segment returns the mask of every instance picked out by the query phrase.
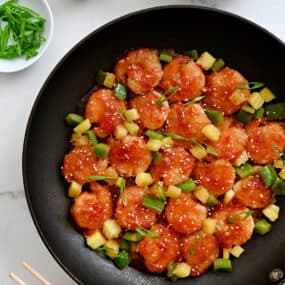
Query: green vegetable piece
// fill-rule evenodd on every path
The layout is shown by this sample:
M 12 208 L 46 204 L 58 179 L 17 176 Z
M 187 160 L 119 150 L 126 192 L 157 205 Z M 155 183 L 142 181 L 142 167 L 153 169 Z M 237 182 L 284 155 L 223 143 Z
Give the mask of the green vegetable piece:
M 164 208 L 165 204 L 164 201 L 159 200 L 147 195 L 147 196 L 144 197 L 143 202 L 143 206 L 144 206 L 152 210 L 157 212 L 161 212 Z
M 94 132 L 92 131 L 94 130 L 88 130 L 87 133 L 91 142 L 92 143 L 94 147 L 98 144 L 98 141 Z
M 211 207 L 213 207 L 218 204 L 219 201 L 218 200 L 213 194 L 210 194 L 209 198 L 207 200 L 207 204 Z
M 205 143 L 204 144 L 209 155 L 210 154 L 214 156 L 218 156 L 219 154 L 213 147 Z
M 177 264 L 175 263 L 171 263 L 168 265 L 167 272 L 167 277 L 171 279 L 171 281 L 175 282 L 178 278 L 179 277 L 175 276 L 174 272 Z
M 137 229 L 136 227 L 136 232 L 145 237 L 145 236 L 149 236 L 153 238 L 159 238 L 159 235 L 155 232 L 151 230 L 140 227 L 138 227 Z
M 207 116 L 210 120 L 213 123 L 219 125 L 222 123 L 223 123 L 224 119 L 224 113 L 221 111 L 210 109 L 208 109 L 205 111 Z
M 124 250 L 127 250 L 128 251 L 130 247 L 130 242 L 129 241 L 125 239 L 121 239 L 120 242 L 120 248 Z
M 274 168 L 271 164 L 269 164 L 265 166 L 261 168 L 260 167 L 259 173 L 261 176 L 266 186 L 268 186 L 268 187 L 272 185 L 276 179 L 277 178 L 277 174 Z
M 187 180 L 187 181 L 180 183 L 175 186 L 179 187 L 182 191 L 183 192 L 191 192 L 195 190 L 196 189 L 196 185 L 194 181 L 192 181 L 194 180 L 190 178 L 190 179 Z
M 266 219 L 262 218 L 262 219 L 257 220 L 255 224 L 254 229 L 255 233 L 259 234 L 260 235 L 264 235 L 270 231 L 271 231 L 272 226 L 271 225 Z
M 161 62 L 162 61 L 167 62 L 167 63 L 171 61 L 172 60 L 172 56 L 165 50 L 163 50 L 160 54 L 159 58 Z
M 241 178 L 245 178 L 253 174 L 254 174 L 254 170 L 252 166 L 248 163 L 246 163 L 238 167 L 235 167 L 236 174 L 237 173 L 240 177 Z
M 216 60 L 211 68 L 212 72 L 217 72 L 221 70 L 225 65 L 225 63 L 223 59 L 221 58 L 220 58 Z
M 123 101 L 126 100 L 127 96 L 127 93 L 126 88 L 123 84 L 119 83 L 114 87 L 114 90 L 113 90 L 116 97 Z
M 274 103 L 276 104 L 271 104 L 264 107 L 265 112 L 264 113 L 264 117 L 268 120 L 284 120 L 285 118 L 285 103 Z
M 148 129 L 145 133 L 145 135 L 149 137 L 150 138 L 161 140 L 163 139 L 163 135 L 160 133 L 155 131 L 149 130 Z
M 88 176 L 87 179 L 90 180 L 95 181 L 99 181 L 108 180 L 117 179 L 117 177 L 107 176 L 96 175 L 92 176 Z
M 122 269 L 129 265 L 130 264 L 132 259 L 130 253 L 128 251 L 124 250 L 122 251 L 115 257 L 113 261 L 116 266 L 120 269 Z
M 237 115 L 237 119 L 241 122 L 245 124 L 247 124 L 253 119 L 254 115 L 247 112 L 241 109 L 238 113 Z
M 165 193 L 165 190 L 162 183 L 161 182 L 157 182 L 153 187 L 155 187 L 155 190 L 154 188 L 155 193 L 159 198 L 160 200 L 165 201 L 167 200 L 167 197 Z
M 125 240 L 132 242 L 137 242 L 143 239 L 144 237 L 144 236 L 137 232 L 127 232 L 121 237 Z
M 163 93 L 163 97 L 158 98 L 157 102 L 155 103 L 158 105 L 160 105 L 166 101 L 168 101 L 172 95 L 173 96 L 180 88 L 179 86 L 175 86 L 168 89 L 168 90 Z M 169 94 L 171 94 L 170 96 L 166 97 L 165 96 Z
M 272 186 L 272 190 L 278 195 L 285 195 L 285 181 L 281 179 L 278 176 Z
M 119 178 L 121 179 L 120 184 L 120 199 L 122 199 L 124 205 L 126 206 L 127 202 L 126 191 L 126 180 L 123 178 Z
M 158 132 L 161 134 L 168 137 L 172 137 L 171 138 L 183 141 L 190 141 L 190 139 L 184 137 L 177 134 L 164 132 Z
M 110 148 L 108 145 L 101 143 L 99 143 L 94 146 L 94 152 L 96 156 L 100 158 L 104 158 L 108 155 Z
M 229 259 L 219 258 L 214 261 L 214 271 L 231 272 L 232 270 L 231 260 Z
M 204 99 L 206 97 L 204 96 L 199 96 L 189 101 L 184 104 L 185 106 L 189 106 L 190 105 L 198 102 Z
M 162 158 L 162 154 L 160 152 L 156 151 L 153 151 L 151 152 L 153 163 L 156 164 L 156 165 L 161 163 Z
M 262 119 L 265 111 L 265 109 L 261 107 L 262 108 L 257 109 L 254 114 L 254 117 L 258 119 Z
M 95 79 L 98 84 L 103 85 L 106 75 L 106 74 L 107 73 L 102 70 L 100 68 L 97 72 L 96 77 Z
M 258 82 L 247 82 L 239 84 L 236 87 L 236 89 L 247 89 L 247 88 L 251 90 L 254 90 L 262 88 L 264 85 L 264 83 Z
M 242 110 L 248 113 L 253 114 L 255 113 L 255 109 L 248 105 L 246 105 L 242 107 Z
M 71 113 L 67 115 L 66 118 L 66 123 L 71 126 L 75 126 L 77 125 L 85 119 L 83 117 L 79 115 L 74 113 Z
M 197 60 L 199 57 L 198 51 L 195 49 L 193 50 L 185 51 L 184 54 L 185 55 L 190 57 L 194 59 L 192 60 Z

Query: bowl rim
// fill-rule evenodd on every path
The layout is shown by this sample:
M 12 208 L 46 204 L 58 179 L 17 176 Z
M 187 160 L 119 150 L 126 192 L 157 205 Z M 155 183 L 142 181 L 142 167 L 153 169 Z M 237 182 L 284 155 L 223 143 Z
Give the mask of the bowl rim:
M 94 30 L 80 40 L 72 47 L 66 53 L 53 68 L 41 88 L 34 102 L 27 122 L 23 144 L 22 157 L 22 172 L 25 195 L 31 217 L 44 244 L 50 253 L 63 270 L 78 284 L 83 284 L 65 265 L 53 250 L 53 249 L 50 243 L 46 238 L 43 231 L 40 226 L 35 215 L 31 201 L 31 197 L 28 190 L 29 187 L 26 172 L 27 167 L 26 164 L 26 160 L 28 148 L 28 141 L 30 129 L 36 109 L 44 91 L 53 77 L 61 66 L 68 58 L 76 50 L 84 43 L 101 31 L 127 18 L 146 13 L 158 10 L 175 9 L 181 9 L 185 8 L 195 10 L 201 10 L 208 11 L 229 16 L 246 23 L 266 34 L 285 48 L 285 42 L 264 27 L 242 16 L 221 9 L 198 5 L 184 4 L 171 4 L 167 5 L 155 6 L 130 12 L 115 18 L 105 23 Z

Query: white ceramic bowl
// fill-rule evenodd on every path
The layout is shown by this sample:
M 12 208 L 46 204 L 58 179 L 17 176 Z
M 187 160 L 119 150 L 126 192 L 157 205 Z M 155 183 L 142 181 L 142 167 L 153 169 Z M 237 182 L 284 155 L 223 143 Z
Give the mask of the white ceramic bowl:
M 43 35 L 46 39 L 46 40 L 40 47 L 36 56 L 26 60 L 24 56 L 18 58 L 6 60 L 7 59 L 0 59 L 0 73 L 9 73 L 19 71 L 24 69 L 30 66 L 38 60 L 44 53 L 48 47 L 52 38 L 54 25 L 52 13 L 49 5 L 47 0 L 20 0 L 18 3 L 29 8 L 40 14 L 44 18 L 46 19 L 45 27 Z M 8 0 L 0 0 L 0 4 L 4 3 Z

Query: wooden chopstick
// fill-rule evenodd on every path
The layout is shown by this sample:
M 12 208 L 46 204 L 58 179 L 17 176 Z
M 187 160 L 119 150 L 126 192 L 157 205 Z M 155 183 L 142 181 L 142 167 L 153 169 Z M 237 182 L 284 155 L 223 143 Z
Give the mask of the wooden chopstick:
M 30 272 L 33 275 L 44 285 L 52 285 L 52 283 L 51 283 L 47 280 L 34 268 L 29 264 L 27 262 L 23 261 L 22 264 L 26 270 Z M 13 272 L 9 274 L 9 277 L 14 280 L 17 284 L 22 285 L 28 285 L 14 273 Z

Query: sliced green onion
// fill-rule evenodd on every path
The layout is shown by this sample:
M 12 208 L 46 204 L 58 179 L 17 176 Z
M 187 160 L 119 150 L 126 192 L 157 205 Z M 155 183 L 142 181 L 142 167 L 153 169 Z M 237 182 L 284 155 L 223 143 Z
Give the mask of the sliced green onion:
M 132 259 L 130 253 L 125 250 L 122 251 L 118 254 L 117 255 L 114 259 L 113 261 L 116 266 L 120 269 L 122 269 L 129 265 L 130 264 Z
M 156 103 L 158 105 L 160 105 L 166 101 L 168 101 L 171 97 L 172 96 L 178 91 L 179 91 L 180 87 L 179 86 L 175 86 L 168 89 L 168 90 L 163 93 L 162 97 L 159 98 Z M 170 96 L 166 97 L 165 96 L 169 94 L 171 94 Z
M 264 115 L 267 120 L 284 120 L 285 118 L 285 103 L 274 103 L 276 104 L 272 104 L 265 106 L 264 111 L 265 109 Z
M 213 123 L 219 125 L 222 123 L 223 123 L 224 119 L 224 113 L 221 111 L 210 109 L 206 109 L 205 111 L 207 116 L 210 120 Z
M 256 113 L 255 112 L 255 109 L 249 106 L 250 105 L 245 105 L 244 107 L 243 105 L 241 109 L 246 112 L 252 114 Z
M 265 166 L 261 168 L 260 167 L 259 173 L 263 180 L 266 186 L 268 186 L 268 187 L 272 185 L 276 179 L 277 178 L 277 174 L 274 168 L 271 164 L 269 164 Z
M 178 278 L 179 277 L 175 276 L 174 271 L 175 273 L 175 269 L 177 265 L 176 263 L 170 263 L 167 268 L 167 277 L 171 279 L 171 281 L 175 282 Z
M 231 260 L 229 259 L 219 258 L 214 261 L 214 271 L 230 272 L 232 271 L 232 267 Z
M 169 63 L 167 62 L 171 62 L 172 58 L 172 56 L 167 52 L 169 51 L 164 50 L 162 51 L 161 52 L 159 58 L 160 61 L 163 61 Z
M 254 213 L 254 211 L 253 210 L 249 210 L 247 211 L 238 213 L 230 216 L 227 221 L 227 224 L 235 224 L 235 218 L 239 216 L 242 216 L 242 221 L 245 221 L 248 217 Z
M 198 102 L 205 98 L 205 96 L 199 96 L 189 101 L 184 104 L 185 106 L 189 106 L 190 105 Z
M 88 180 L 97 181 L 110 180 L 117 179 L 117 177 L 107 176 L 95 175 L 93 176 L 88 176 L 87 178 Z
M 199 57 L 198 51 L 195 49 L 193 50 L 185 51 L 184 54 L 185 55 L 190 57 L 194 59 L 192 60 L 197 60 Z
M 156 164 L 156 165 L 161 163 L 162 158 L 162 154 L 160 152 L 156 151 L 153 151 L 151 152 L 153 163 Z
M 124 99 L 125 101 L 127 97 L 127 93 L 126 88 L 123 84 L 119 83 L 114 87 L 114 93 L 116 97 L 123 101 Z
M 100 158 L 104 158 L 108 155 L 110 148 L 108 145 L 101 143 L 99 143 L 94 146 L 94 152 L 96 156 Z
M 120 199 L 122 199 L 124 205 L 126 206 L 127 202 L 126 191 L 126 181 L 125 179 L 121 177 L 120 180 Z
M 179 187 L 182 191 L 183 192 L 191 192 L 195 190 L 196 189 L 196 185 L 194 181 L 192 181 L 194 180 L 190 178 L 190 179 L 187 180 L 187 181 L 180 183 L 175 186 Z
M 71 126 L 75 126 L 77 125 L 85 119 L 83 117 L 79 115 L 74 113 L 71 113 L 67 115 L 66 118 L 66 123 Z
M 190 141 L 190 139 L 184 137 L 177 134 L 164 132 L 158 132 L 161 134 L 168 137 L 172 137 L 171 138 L 183 141 Z
M 98 144 L 98 141 L 94 132 L 92 131 L 94 130 L 89 130 L 87 131 L 87 135 L 88 135 L 91 142 L 94 147 Z
M 262 119 L 265 111 L 265 109 L 261 107 L 262 108 L 257 109 L 254 114 L 254 117 L 258 119 Z
M 160 133 L 155 131 L 149 130 L 148 129 L 145 133 L 145 135 L 149 137 L 150 138 L 161 140 L 163 139 L 163 135 Z
M 206 151 L 207 149 L 208 154 L 210 154 L 214 156 L 219 156 L 219 153 L 211 146 L 205 143 L 204 144 L 206 147 Z
M 213 207 L 218 204 L 219 201 L 218 200 L 213 194 L 210 194 L 209 198 L 207 200 L 207 204 L 211 207 Z
M 236 87 L 236 89 L 247 89 L 254 90 L 262 88 L 264 85 L 264 83 L 258 82 L 247 82 L 239 84 Z
M 166 198 L 165 190 L 163 186 L 162 182 L 158 182 L 156 183 L 151 187 L 155 187 L 154 190 L 155 194 L 159 197 L 160 200 L 165 201 L 166 201 L 167 197 Z
M 144 206 L 152 210 L 157 212 L 161 212 L 164 208 L 165 204 L 164 201 L 159 200 L 154 198 L 151 196 L 145 196 L 143 200 L 143 206 Z
M 271 225 L 266 219 L 262 218 L 255 222 L 254 230 L 255 232 L 256 233 L 260 235 L 264 235 L 270 231 L 271 229 Z
M 217 72 L 221 70 L 225 65 L 225 63 L 223 59 L 221 58 L 217 59 L 216 60 L 211 68 L 212 72 Z
M 120 248 L 124 250 L 129 250 L 130 246 L 130 242 L 127 240 L 122 238 L 120 241 Z
M 247 124 L 252 120 L 254 115 L 247 112 L 241 109 L 238 113 L 237 115 L 237 119 L 241 122 L 245 124 Z
M 278 177 L 277 177 L 275 181 L 272 186 L 272 190 L 278 195 L 285 195 L 285 181 L 284 181 Z
M 95 79 L 98 84 L 102 85 L 104 82 L 106 76 L 106 72 L 102 71 L 104 70 L 99 69 L 97 72 Z
M 137 242 L 143 239 L 144 237 L 144 236 L 137 232 L 126 232 L 122 237 L 122 239 L 132 242 Z
M 236 174 L 237 173 L 240 177 L 241 178 L 245 178 L 253 174 L 254 174 L 254 168 L 248 163 L 246 163 L 238 167 L 235 167 Z
M 151 230 L 146 229 L 141 227 L 137 227 L 139 228 L 136 228 L 136 232 L 145 237 L 145 236 L 149 236 L 153 238 L 159 238 L 159 235 L 155 232 Z

